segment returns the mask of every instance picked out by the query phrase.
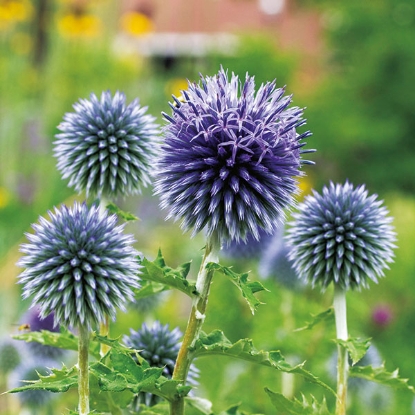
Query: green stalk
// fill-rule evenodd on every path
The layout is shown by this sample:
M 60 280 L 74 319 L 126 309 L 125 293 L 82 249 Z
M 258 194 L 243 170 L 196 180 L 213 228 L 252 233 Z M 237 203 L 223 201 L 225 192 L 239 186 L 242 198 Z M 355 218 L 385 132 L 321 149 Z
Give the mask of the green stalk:
M 218 253 L 220 245 L 218 234 L 213 234 L 207 242 L 204 255 L 196 281 L 196 289 L 198 294 L 194 297 L 188 322 L 181 347 L 178 354 L 175 367 L 172 378 L 185 384 L 193 357 L 192 353 L 189 349 L 194 345 L 199 336 L 205 317 L 205 313 L 211 284 L 214 271 L 208 271 L 206 265 L 211 262 L 218 263 Z M 184 398 L 179 398 L 171 403 L 171 415 L 184 415 Z
M 89 406 L 89 375 L 88 354 L 90 335 L 89 329 L 85 325 L 80 325 L 79 328 L 78 358 L 78 383 L 79 405 L 79 415 L 88 415 L 90 411 Z
M 349 367 L 348 358 L 348 353 L 346 348 L 339 344 L 337 347 L 338 349 L 337 378 L 337 384 L 336 415 L 346 415 L 347 393 L 347 387 Z M 348 339 L 346 303 L 346 290 L 343 289 L 336 284 L 334 285 L 334 299 L 333 304 L 335 315 L 337 339 L 347 341 Z

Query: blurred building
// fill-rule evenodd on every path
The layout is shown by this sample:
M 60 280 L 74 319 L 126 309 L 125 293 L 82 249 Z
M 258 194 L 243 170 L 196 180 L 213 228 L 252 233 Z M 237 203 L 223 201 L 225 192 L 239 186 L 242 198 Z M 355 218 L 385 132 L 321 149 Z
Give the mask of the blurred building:
M 216 37 L 220 34 L 229 36 L 241 33 L 266 31 L 274 35 L 278 45 L 283 48 L 297 49 L 308 55 L 318 54 L 321 47 L 320 24 L 320 17 L 316 12 L 299 7 L 294 0 L 123 0 L 122 10 L 123 14 L 135 13 L 144 17 L 152 24 L 145 27 L 153 32 L 152 40 L 153 44 L 149 45 L 150 39 L 143 40 L 142 48 L 148 47 L 145 53 L 157 52 L 158 44 L 166 46 L 167 39 L 172 53 L 176 47 L 178 54 L 183 49 L 187 49 L 190 54 L 193 46 L 196 51 L 205 42 L 213 41 L 216 47 L 231 47 L 232 37 Z

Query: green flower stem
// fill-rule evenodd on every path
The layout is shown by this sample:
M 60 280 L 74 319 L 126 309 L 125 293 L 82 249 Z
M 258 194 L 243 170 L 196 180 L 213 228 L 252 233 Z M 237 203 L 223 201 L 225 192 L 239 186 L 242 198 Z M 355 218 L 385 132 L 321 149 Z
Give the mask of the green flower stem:
M 347 349 L 341 345 L 338 345 L 337 386 L 336 415 L 346 415 L 347 393 L 347 387 L 349 367 Z M 347 341 L 348 339 L 346 303 L 346 290 L 335 284 L 334 287 L 334 299 L 333 304 L 335 315 L 337 339 Z
M 175 367 L 172 378 L 175 380 L 185 383 L 187 378 L 188 372 L 193 359 L 191 348 L 199 337 L 200 332 L 205 318 L 205 314 L 210 287 L 214 271 L 208 271 L 206 265 L 211 262 L 218 263 L 218 253 L 220 245 L 218 235 L 213 234 L 207 242 L 204 255 L 197 278 L 196 285 L 197 294 L 193 299 L 191 312 L 181 347 L 178 354 Z M 179 398 L 171 403 L 171 415 L 184 415 L 184 402 L 183 398 Z
M 84 325 L 80 325 L 79 328 L 78 358 L 78 383 L 79 405 L 79 415 L 88 415 L 90 410 L 89 409 L 89 375 L 88 354 L 90 335 L 88 328 Z

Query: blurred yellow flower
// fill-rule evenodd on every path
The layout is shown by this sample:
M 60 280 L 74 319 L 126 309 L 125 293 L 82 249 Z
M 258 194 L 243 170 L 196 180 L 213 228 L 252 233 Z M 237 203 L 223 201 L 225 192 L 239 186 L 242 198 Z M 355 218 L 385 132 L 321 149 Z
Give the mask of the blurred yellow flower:
M 188 86 L 188 83 L 186 79 L 182 78 L 173 78 L 167 83 L 165 89 L 166 93 L 169 97 L 173 95 L 181 99 L 181 91 L 183 90 L 187 90 Z
M 154 31 L 154 25 L 151 19 L 144 14 L 137 12 L 126 12 L 121 18 L 120 24 L 123 31 L 134 36 L 138 36 L 150 33 Z
M 5 188 L 4 187 L 0 187 L 0 209 L 1 209 L 7 206 L 11 199 L 11 195 L 9 191 Z
M 300 197 L 301 200 L 305 195 L 310 194 L 313 187 L 313 183 L 310 177 L 308 176 L 303 176 L 299 178 L 299 188 L 301 192 Z
M 67 14 L 59 19 L 58 24 L 58 28 L 60 33 L 65 37 L 95 37 L 101 33 L 102 29 L 102 21 L 96 16 L 89 14 Z
M 15 23 L 26 21 L 31 17 L 33 10 L 31 3 L 27 0 L 21 0 L 19 1 L 15 0 L 11 1 L 7 0 L 0 0 L 0 31 L 5 30 L 9 28 Z
M 15 0 L 11 1 L 7 0 L 0 0 L 0 20 L 5 20 L 17 22 L 22 21 L 26 21 L 31 17 L 33 9 L 31 3 L 27 0 L 19 0 L 21 1 Z

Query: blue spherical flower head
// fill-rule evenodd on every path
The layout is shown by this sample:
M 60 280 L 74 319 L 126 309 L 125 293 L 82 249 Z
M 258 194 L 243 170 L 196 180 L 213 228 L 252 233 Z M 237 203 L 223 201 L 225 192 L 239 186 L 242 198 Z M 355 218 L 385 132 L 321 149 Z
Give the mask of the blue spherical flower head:
M 324 187 L 321 195 L 315 192 L 310 196 L 306 196 L 304 202 L 299 205 L 299 212 L 292 214 L 295 220 L 291 224 L 287 240 L 291 247 L 290 259 L 294 261 L 294 266 L 298 275 L 314 286 L 319 285 L 324 289 L 332 282 L 343 289 L 367 287 L 369 280 L 377 282 L 377 278 L 384 275 L 384 270 L 393 260 L 396 236 L 387 210 L 377 198 L 377 194 L 369 196 L 363 185 L 355 188 L 347 182 L 343 185 L 331 183 L 329 187 Z
M 302 110 L 296 107 L 288 108 L 291 101 L 291 96 L 284 96 L 284 89 L 275 87 L 275 81 L 263 84 L 256 93 L 254 78 L 247 75 L 244 84 L 234 74 L 229 81 L 227 73 L 221 69 L 215 77 L 201 77 L 201 85 L 189 83 L 188 91 L 183 91 L 184 103 L 175 98 L 172 117 L 163 113 L 168 122 L 164 129 L 165 139 L 161 149 L 157 179 L 155 189 L 161 200 L 161 207 L 170 209 L 168 218 L 182 219 L 182 227 L 186 230 L 193 228 L 193 235 L 206 227 L 208 236 L 218 233 L 222 242 L 228 243 L 233 240 L 245 240 L 250 232 L 257 240 L 261 227 L 271 234 L 277 223 L 283 219 L 283 208 L 291 205 L 298 190 L 296 177 L 301 175 L 300 164 L 309 162 L 301 159 L 302 140 L 311 133 L 298 134 L 296 129 L 306 122 L 302 118 Z
M 76 204 L 71 208 L 64 206 L 59 210 L 55 208 L 55 213 L 49 212 L 50 221 L 41 217 L 38 224 L 33 225 L 35 233 L 26 235 L 30 243 L 21 245 L 21 251 L 26 254 L 17 264 L 27 269 L 19 275 L 19 283 L 23 284 L 23 298 L 34 295 L 33 304 L 39 306 L 41 319 L 54 312 L 54 323 L 66 326 L 77 326 L 82 325 L 88 327 L 105 321 L 107 315 L 114 319 L 117 307 L 125 310 L 124 304 L 134 299 L 133 288 L 139 287 L 138 280 L 139 264 L 135 257 L 139 254 L 133 247 L 134 240 L 132 236 L 123 234 L 123 225 L 117 226 L 117 217 L 95 207 L 88 208 L 86 204 Z
M 83 99 L 73 105 L 75 112 L 65 114 L 64 120 L 57 128 L 62 132 L 56 135 L 55 154 L 58 160 L 57 166 L 65 179 L 69 178 L 69 185 L 79 192 L 85 190 L 87 195 L 114 197 L 118 195 L 131 195 L 139 192 L 141 186 L 149 184 L 149 174 L 154 154 L 154 143 L 158 133 L 157 126 L 153 122 L 155 118 L 146 114 L 147 107 L 140 107 L 137 99 L 127 106 L 125 95 L 117 91 L 112 98 L 111 92 L 103 92 L 100 99 L 92 93 L 89 100 Z

